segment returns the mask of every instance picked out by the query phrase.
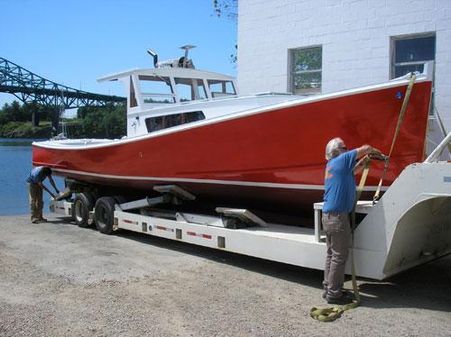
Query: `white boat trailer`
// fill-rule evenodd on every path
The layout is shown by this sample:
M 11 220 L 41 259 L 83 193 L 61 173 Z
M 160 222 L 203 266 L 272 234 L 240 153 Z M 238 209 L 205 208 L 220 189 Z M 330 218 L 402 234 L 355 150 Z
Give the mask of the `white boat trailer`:
M 354 231 L 354 257 L 357 275 L 380 280 L 400 272 L 450 253 L 451 249 L 451 162 L 436 162 L 436 157 L 447 145 L 451 139 L 451 132 L 424 163 L 408 165 L 377 203 L 370 201 L 359 201 L 356 212 L 367 214 Z M 218 216 L 211 216 L 179 212 L 155 212 L 149 207 L 171 200 L 177 202 L 196 197 L 175 186 L 158 186 L 161 197 L 144 199 L 115 205 L 113 231 L 123 229 L 198 245 L 294 265 L 304 267 L 322 270 L 324 266 L 326 247 L 320 219 L 322 203 L 314 204 L 315 220 L 312 228 L 290 226 L 267 223 L 247 210 L 241 209 L 217 208 Z M 73 203 L 66 201 L 52 201 L 51 210 L 55 213 L 72 216 Z M 244 224 L 252 224 L 253 226 L 239 228 Z M 346 273 L 350 273 L 350 266 L 348 262 Z M 133 210 L 140 210 L 140 215 L 131 211 Z

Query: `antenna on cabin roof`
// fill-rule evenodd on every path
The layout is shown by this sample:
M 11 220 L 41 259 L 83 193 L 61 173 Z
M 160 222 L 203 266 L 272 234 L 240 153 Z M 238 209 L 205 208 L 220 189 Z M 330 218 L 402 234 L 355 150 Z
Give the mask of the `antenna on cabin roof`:
M 147 52 L 149 55 L 153 57 L 153 61 L 155 69 L 156 68 L 158 68 L 158 57 L 157 53 L 150 49 L 148 49 Z
M 181 58 L 182 64 L 181 66 L 184 68 L 194 68 L 194 65 L 191 60 L 188 59 L 188 56 L 189 50 L 194 48 L 197 46 L 191 45 L 184 45 L 179 48 L 185 51 L 185 53 L 184 57 Z
M 193 45 L 186 45 L 179 48 L 185 51 L 185 55 L 181 57 L 176 59 L 172 59 L 160 62 L 158 62 L 158 54 L 151 49 L 148 49 L 147 52 L 149 55 L 153 57 L 153 63 L 155 68 L 189 68 L 193 69 L 195 68 L 193 63 L 191 59 L 188 58 L 188 54 L 190 49 L 197 47 Z

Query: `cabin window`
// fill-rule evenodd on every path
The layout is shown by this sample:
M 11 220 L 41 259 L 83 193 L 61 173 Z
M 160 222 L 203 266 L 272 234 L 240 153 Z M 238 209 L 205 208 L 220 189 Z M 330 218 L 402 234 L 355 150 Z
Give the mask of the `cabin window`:
M 152 132 L 184 124 L 190 123 L 201 120 L 205 119 L 205 116 L 202 111 L 195 111 L 191 112 L 169 115 L 161 116 L 146 118 L 145 120 L 147 129 L 149 133 Z
M 171 84 L 169 77 L 156 76 L 140 75 L 139 77 L 141 92 L 142 98 L 143 96 L 144 103 L 174 103 L 175 101 L 174 93 Z
M 394 78 L 402 76 L 408 73 L 417 71 L 422 73 L 426 62 L 435 60 L 435 34 L 415 35 L 400 37 L 392 37 L 391 42 L 391 78 Z
M 322 46 L 317 47 L 299 48 L 289 50 L 290 75 L 289 82 L 289 91 L 295 94 L 299 94 L 303 95 L 320 93 L 322 85 Z
M 234 85 L 232 81 L 212 80 L 208 80 L 208 82 L 209 88 L 213 98 L 221 97 L 226 96 L 236 95 L 236 91 Z
M 202 79 L 180 78 L 175 78 L 176 87 L 177 93 L 181 102 L 188 101 L 206 99 L 207 97 L 206 91 Z

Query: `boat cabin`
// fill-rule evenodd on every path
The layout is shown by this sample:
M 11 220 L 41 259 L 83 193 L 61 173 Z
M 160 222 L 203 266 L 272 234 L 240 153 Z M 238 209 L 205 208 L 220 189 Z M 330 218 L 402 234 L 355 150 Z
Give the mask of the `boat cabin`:
M 179 48 L 185 51 L 185 55 L 179 58 L 158 62 L 158 55 L 152 50 L 146 51 L 153 57 L 154 69 L 136 69 L 102 77 L 97 81 L 114 81 L 119 80 L 124 83 L 127 94 L 127 137 L 141 136 L 171 128 L 180 127 L 210 119 L 291 100 L 296 98 L 296 96 L 284 94 L 266 93 L 242 97 L 238 97 L 238 91 L 234 77 L 214 72 L 198 70 L 194 68 L 192 60 L 188 58 L 188 51 L 196 46 L 186 45 Z
M 187 68 L 178 68 L 166 67 L 164 68 L 132 70 L 100 78 L 99 81 L 108 81 L 121 80 L 125 85 L 127 93 L 127 111 L 128 125 L 127 130 L 128 136 L 135 136 L 207 118 L 207 113 L 203 110 L 208 109 L 207 104 L 218 100 L 222 100 L 238 96 L 234 77 L 217 73 Z M 143 118 L 145 123 L 140 123 Z

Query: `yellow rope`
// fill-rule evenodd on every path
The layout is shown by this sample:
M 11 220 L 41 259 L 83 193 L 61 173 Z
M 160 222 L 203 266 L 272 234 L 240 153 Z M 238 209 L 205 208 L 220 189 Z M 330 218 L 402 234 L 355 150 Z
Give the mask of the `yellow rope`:
M 388 156 L 386 158 L 383 173 L 380 180 L 376 191 L 373 198 L 373 204 L 380 198 L 380 192 L 382 185 L 384 179 L 389 165 L 389 160 L 392 154 L 394 147 L 396 141 L 402 124 L 409 101 L 413 86 L 417 76 L 413 73 L 411 76 L 404 98 L 403 102 L 398 119 L 398 120 L 391 146 Z

